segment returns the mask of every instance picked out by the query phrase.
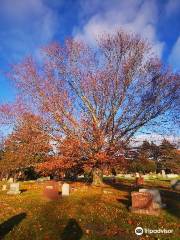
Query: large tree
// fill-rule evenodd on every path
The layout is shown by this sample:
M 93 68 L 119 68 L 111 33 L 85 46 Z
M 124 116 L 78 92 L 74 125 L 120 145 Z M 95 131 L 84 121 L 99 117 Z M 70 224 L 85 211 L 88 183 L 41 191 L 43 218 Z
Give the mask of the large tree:
M 74 147 L 74 151 L 77 151 L 73 141 L 77 142 L 78 152 L 78 159 L 76 154 L 71 154 L 71 157 L 67 158 L 67 150 L 64 158 L 63 165 L 72 166 L 71 162 L 75 162 L 81 161 L 82 166 L 88 167 L 100 176 L 103 169 L 108 169 L 123 162 L 123 152 L 124 146 L 139 129 L 145 126 L 158 117 L 159 121 L 161 116 L 167 111 L 176 107 L 174 103 L 178 101 L 178 91 L 180 82 L 180 78 L 178 74 L 174 74 L 170 69 L 165 67 L 157 57 L 153 54 L 152 47 L 145 40 L 134 34 L 130 34 L 120 30 L 112 35 L 106 34 L 100 38 L 95 46 L 89 46 L 85 42 L 73 40 L 68 40 L 61 44 L 55 43 L 43 48 L 41 58 L 37 61 L 30 57 L 26 59 L 21 63 L 14 66 L 11 72 L 10 76 L 14 81 L 25 103 L 30 106 L 34 111 L 38 111 L 51 127 L 51 136 L 59 142 L 59 146 L 63 148 L 66 139 Z M 62 156 L 56 160 L 62 162 Z M 54 166 L 59 166 L 58 164 L 54 162 Z

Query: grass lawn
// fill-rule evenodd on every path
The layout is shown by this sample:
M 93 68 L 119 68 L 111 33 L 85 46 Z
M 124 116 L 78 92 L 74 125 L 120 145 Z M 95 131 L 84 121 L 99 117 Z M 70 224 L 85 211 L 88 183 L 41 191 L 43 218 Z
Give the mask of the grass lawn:
M 115 185 L 108 181 L 103 188 L 88 186 L 82 183 L 71 183 L 71 187 L 75 187 L 68 198 L 59 196 L 59 200 L 53 201 L 47 199 L 42 195 L 44 183 L 38 183 L 24 182 L 20 183 L 22 191 L 21 195 L 13 196 L 8 195 L 4 192 L 0 191 L 0 239 L 11 240 L 90 240 L 106 240 L 147 239 L 180 239 L 180 233 L 178 229 L 180 228 L 179 217 L 180 201 L 180 192 L 176 192 L 171 190 L 167 181 L 149 181 L 145 182 L 145 187 L 155 187 L 160 189 L 163 201 L 167 205 L 167 209 L 163 210 L 159 217 L 131 214 L 128 209 L 130 205 L 130 193 L 133 189 L 131 180 L 120 180 Z M 143 235 L 139 237 L 135 235 L 134 230 L 138 225 L 143 228 L 156 229 L 162 228 L 169 229 L 173 229 L 173 234 L 159 234 Z M 2 182 L 0 182 L 0 188 L 2 188 Z

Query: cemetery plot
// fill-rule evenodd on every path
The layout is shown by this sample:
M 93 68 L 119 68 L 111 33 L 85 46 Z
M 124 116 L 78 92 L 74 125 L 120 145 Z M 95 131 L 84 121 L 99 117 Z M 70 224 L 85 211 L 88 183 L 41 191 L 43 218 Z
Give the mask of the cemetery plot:
M 66 183 L 62 184 L 54 181 L 47 181 L 40 184 L 36 182 L 25 182 L 20 184 L 20 189 L 28 189 L 17 196 L 14 193 L 11 197 L 4 191 L 0 191 L 0 222 L 5 223 L 17 218 L 23 214 L 24 218 L 6 234 L 4 240 L 9 240 L 13 239 L 17 240 L 26 239 L 30 240 L 38 239 L 42 240 L 47 239 L 59 240 L 61 236 L 70 236 L 66 233 L 71 231 L 75 225 L 81 239 L 94 240 L 117 240 L 121 239 L 126 240 L 135 240 L 134 230 L 138 225 L 152 229 L 162 228 L 173 229 L 173 234 L 166 237 L 170 239 L 178 239 L 179 233 L 178 227 L 179 217 L 178 213 L 180 192 L 171 189 L 170 182 L 165 181 L 165 185 L 155 182 L 152 189 L 152 182 L 145 182 L 142 188 L 133 193 L 132 204 L 131 203 L 130 195 L 134 190 L 131 180 L 125 179 L 118 183 L 110 181 L 101 188 L 81 183 Z M 63 193 L 69 193 L 69 197 L 61 197 L 61 194 L 56 195 L 58 191 Z M 162 235 L 154 235 L 155 238 L 146 238 L 152 240 L 159 238 L 160 240 Z M 166 208 L 162 208 L 165 202 L 167 204 Z M 132 206 L 132 211 L 128 210 L 130 205 Z M 1 190 L 3 184 L 0 183 Z

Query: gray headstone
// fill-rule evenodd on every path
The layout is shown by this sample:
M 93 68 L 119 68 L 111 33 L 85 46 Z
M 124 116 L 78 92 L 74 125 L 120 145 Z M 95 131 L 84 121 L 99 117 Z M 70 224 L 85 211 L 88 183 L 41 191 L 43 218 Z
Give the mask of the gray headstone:
M 69 196 L 70 188 L 69 184 L 68 183 L 64 183 L 62 186 L 62 196 Z
M 139 189 L 139 192 L 148 192 L 153 196 L 153 200 L 154 202 L 159 204 L 161 207 L 162 203 L 162 202 L 159 190 L 155 189 Z
M 19 183 L 11 183 L 10 186 L 10 190 L 6 193 L 9 194 L 20 194 L 19 187 Z

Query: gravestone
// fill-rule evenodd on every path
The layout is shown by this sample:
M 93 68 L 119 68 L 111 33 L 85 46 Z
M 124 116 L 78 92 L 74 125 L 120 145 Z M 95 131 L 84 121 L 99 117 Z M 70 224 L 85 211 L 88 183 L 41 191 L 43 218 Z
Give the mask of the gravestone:
M 141 175 L 137 172 L 136 171 L 135 175 L 138 179 L 140 176 Z
M 141 209 L 145 208 L 149 208 L 149 207 L 152 203 L 152 201 L 153 199 L 151 194 L 150 193 L 146 193 L 132 192 L 131 197 L 132 195 L 132 208 L 137 208 Z
M 151 194 L 153 198 L 154 209 L 155 208 L 161 208 L 166 206 L 162 204 L 162 201 L 161 196 L 159 190 L 155 189 L 139 189 L 139 192 L 144 193 L 146 192 Z
M 58 200 L 59 196 L 58 185 L 58 183 L 54 181 L 52 181 L 48 182 L 47 184 L 45 184 L 43 193 L 45 197 L 46 197 L 51 200 Z
M 7 185 L 2 185 L 2 191 L 6 191 L 7 189 Z
M 70 188 L 69 184 L 67 183 L 63 183 L 62 188 L 62 196 L 69 196 Z
M 165 170 L 162 170 L 161 173 L 163 178 L 166 178 L 166 175 Z
M 10 186 L 10 190 L 6 193 L 11 195 L 12 194 L 13 195 L 20 194 L 19 185 L 19 183 L 11 183 Z
M 180 191 L 180 180 L 177 180 L 175 179 L 170 181 L 172 182 L 170 183 L 173 190 L 178 191 Z
M 131 193 L 132 201 L 132 207 L 130 207 L 130 211 L 133 213 L 141 214 L 152 215 L 159 215 L 160 211 L 160 209 L 158 209 L 154 208 L 154 206 L 153 197 L 151 193 L 147 192 L 133 192 Z

